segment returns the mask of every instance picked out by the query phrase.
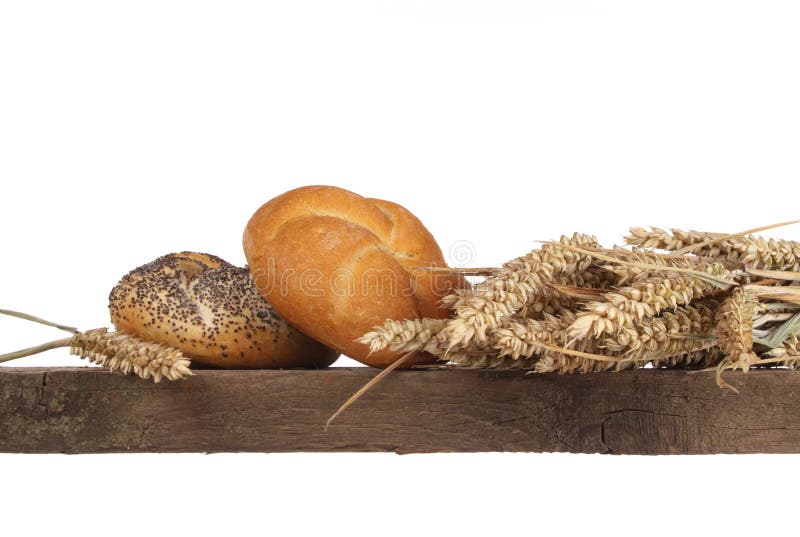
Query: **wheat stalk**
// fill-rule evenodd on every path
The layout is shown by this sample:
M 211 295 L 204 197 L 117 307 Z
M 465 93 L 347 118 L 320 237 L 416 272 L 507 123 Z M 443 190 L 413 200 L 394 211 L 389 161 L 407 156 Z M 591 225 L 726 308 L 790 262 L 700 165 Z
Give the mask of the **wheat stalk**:
M 71 354 L 79 356 L 113 371 L 120 371 L 126 374 L 133 373 L 143 379 L 151 379 L 157 383 L 163 378 L 178 380 L 193 375 L 189 368 L 190 362 L 178 349 L 142 340 L 121 332 L 110 332 L 104 327 L 83 332 L 79 332 L 74 335 L 69 344 Z
M 109 332 L 105 327 L 82 332 L 76 328 L 53 322 L 22 312 L 0 309 L 0 314 L 11 316 L 57 328 L 72 334 L 72 337 L 53 341 L 32 347 L 0 355 L 0 363 L 37 354 L 49 350 L 64 347 L 70 347 L 71 354 L 80 356 L 109 369 L 121 371 L 126 374 L 133 372 L 144 379 L 152 378 L 156 383 L 162 379 L 177 380 L 193 374 L 189 368 L 190 360 L 184 356 L 180 350 L 160 344 L 145 341 L 121 332 Z
M 673 257 L 646 252 L 629 252 L 625 250 L 617 249 L 612 252 L 617 257 L 635 263 L 631 265 L 613 264 L 602 265 L 602 269 L 613 274 L 616 279 L 616 285 L 622 285 L 637 280 L 655 277 L 663 274 L 663 269 L 674 268 L 683 269 L 697 269 L 702 270 L 703 265 L 708 265 L 708 260 L 697 256 Z M 656 271 L 650 268 L 642 268 L 649 265 L 663 267 L 662 270 Z
M 437 319 L 423 318 L 421 319 L 395 320 L 388 319 L 381 325 L 375 326 L 373 330 L 361 336 L 356 341 L 368 345 L 371 353 L 388 348 L 393 351 L 406 353 L 414 351 L 425 351 L 434 354 L 440 354 L 438 334 L 447 324 L 447 319 Z
M 688 245 L 698 244 L 707 240 L 713 236 L 721 237 L 721 234 L 705 233 L 675 229 L 671 232 L 657 227 L 651 227 L 649 230 L 641 227 L 634 227 L 629 229 L 629 234 L 624 239 L 627 244 L 641 248 L 672 251 L 676 251 Z M 712 246 L 720 249 L 713 251 L 712 257 L 718 257 L 724 251 L 731 247 L 729 242 L 723 247 L 719 243 Z M 704 253 L 708 254 L 710 250 L 705 250 Z
M 695 250 L 695 254 L 711 257 L 724 257 L 731 261 L 751 265 L 756 269 L 768 269 L 794 271 L 800 271 L 800 242 L 767 238 L 751 235 L 733 237 L 718 233 L 714 233 L 673 229 L 671 233 L 659 228 L 653 228 L 649 231 L 642 228 L 631 228 L 630 233 L 625 239 L 628 244 L 641 247 L 673 251 L 678 251 L 688 246 L 699 246 L 704 243 L 710 243 Z

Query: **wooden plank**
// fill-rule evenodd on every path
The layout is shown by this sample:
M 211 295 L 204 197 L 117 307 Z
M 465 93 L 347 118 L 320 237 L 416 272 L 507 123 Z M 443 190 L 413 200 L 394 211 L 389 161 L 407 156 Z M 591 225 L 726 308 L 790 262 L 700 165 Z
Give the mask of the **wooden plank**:
M 124 452 L 289 452 L 343 451 L 444 452 L 504 451 L 639 454 L 763 453 L 800 453 L 800 371 L 760 371 L 728 373 L 725 379 L 740 390 L 739 394 L 717 388 L 711 373 L 647 370 L 569 376 L 541 375 L 525 376 L 522 372 L 471 370 L 395 371 L 341 415 L 326 433 L 322 425 L 343 401 L 377 373 L 367 368 L 279 371 L 200 371 L 188 381 L 153 383 L 95 368 L 5 368 L 0 368 L 0 452 L 83 453 Z

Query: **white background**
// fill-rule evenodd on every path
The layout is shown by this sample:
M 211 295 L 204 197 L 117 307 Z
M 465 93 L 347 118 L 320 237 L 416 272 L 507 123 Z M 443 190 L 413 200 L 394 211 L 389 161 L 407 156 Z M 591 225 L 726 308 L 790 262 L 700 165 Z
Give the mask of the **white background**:
M 619 242 L 629 226 L 657 225 L 730 232 L 799 217 L 800 130 L 800 12 L 796 2 L 624 1 L 529 2 L 508 0 L 195 2 L 30 2 L 0 1 L 0 247 L 3 254 L 0 305 L 86 328 L 108 325 L 107 292 L 126 271 L 173 250 L 205 250 L 242 265 L 241 232 L 251 213 L 268 198 L 303 184 L 331 184 L 405 204 L 427 224 L 444 248 L 464 239 L 475 245 L 474 266 L 495 265 L 531 249 L 537 241 L 577 230 L 596 233 L 606 245 Z M 516 454 L 404 456 L 386 454 L 301 455 L 0 456 L 0 532 L 20 528 L 83 533 L 173 530 L 218 535 L 231 533 L 438 534 L 604 533 L 670 535 L 681 530 L 770 534 L 789 533 L 800 473 L 796 456 L 618 457 Z M 0 318 L 1 353 L 62 336 L 56 330 Z M 62 349 L 14 365 L 79 365 Z M 796 226 L 770 234 L 797 238 Z

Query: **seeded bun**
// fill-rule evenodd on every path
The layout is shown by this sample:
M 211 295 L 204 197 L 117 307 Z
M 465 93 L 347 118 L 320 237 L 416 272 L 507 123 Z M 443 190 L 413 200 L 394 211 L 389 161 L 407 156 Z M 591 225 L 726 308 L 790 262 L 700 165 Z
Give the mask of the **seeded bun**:
M 111 290 L 109 307 L 112 321 L 117 329 L 142 339 L 175 347 L 197 363 L 220 368 L 281 368 L 326 367 L 336 360 L 338 353 L 305 335 L 287 323 L 257 292 L 247 268 L 238 268 L 213 255 L 189 252 L 167 255 L 131 271 Z
M 440 299 L 454 288 L 465 284 L 462 278 L 419 270 L 420 267 L 446 267 L 443 255 L 433 236 L 411 212 L 396 203 L 363 197 L 344 189 L 327 186 L 308 186 L 284 193 L 261 206 L 247 223 L 243 239 L 244 251 L 258 291 L 292 324 L 328 346 L 370 366 L 387 367 L 401 355 L 388 349 L 370 354 L 367 346 L 354 340 L 388 319 L 445 318 L 449 312 L 440 305 Z M 434 357 L 421 353 L 410 365 L 432 361 Z

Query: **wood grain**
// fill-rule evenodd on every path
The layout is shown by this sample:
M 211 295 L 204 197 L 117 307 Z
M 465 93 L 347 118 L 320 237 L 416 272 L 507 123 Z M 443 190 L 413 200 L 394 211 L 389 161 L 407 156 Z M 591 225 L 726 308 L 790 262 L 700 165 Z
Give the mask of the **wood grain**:
M 800 453 L 800 371 L 756 371 L 726 374 L 726 380 L 740 390 L 740 395 L 717 388 L 711 373 L 651 370 L 569 376 L 543 375 L 525 376 L 522 372 L 465 370 L 396 371 L 360 399 L 324 433 L 323 424 L 339 405 L 377 372 L 369 368 L 271 371 L 199 371 L 187 381 L 154 383 L 93 368 L 0 368 L 0 451 L 42 453 L 165 452 L 239 452 L 387 451 L 396 453 L 502 451 L 634 454 Z

